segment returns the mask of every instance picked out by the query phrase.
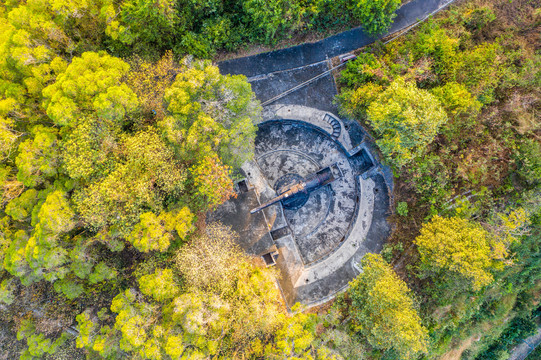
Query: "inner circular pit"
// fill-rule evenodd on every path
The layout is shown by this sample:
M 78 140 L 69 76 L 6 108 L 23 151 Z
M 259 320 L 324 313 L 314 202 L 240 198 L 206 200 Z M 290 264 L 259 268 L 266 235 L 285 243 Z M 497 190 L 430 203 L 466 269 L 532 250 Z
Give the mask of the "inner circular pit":
M 281 195 L 290 189 L 294 185 L 301 183 L 304 179 L 300 175 L 296 174 L 287 174 L 278 179 L 274 189 L 277 195 Z M 304 205 L 305 205 L 309 198 L 309 193 L 305 190 L 287 198 L 281 201 L 284 209 L 291 210 L 296 210 L 300 209 Z
M 292 186 L 301 182 L 311 175 L 327 167 L 333 166 L 336 170 L 333 181 L 310 192 L 302 192 L 282 201 L 283 215 L 293 235 L 303 262 L 306 265 L 317 262 L 336 250 L 346 236 L 355 216 L 357 192 L 355 169 L 343 147 L 328 134 L 310 124 L 299 121 L 281 121 L 268 121 L 260 124 L 256 139 L 255 156 L 257 165 L 266 181 L 275 192 L 276 196 L 280 195 Z

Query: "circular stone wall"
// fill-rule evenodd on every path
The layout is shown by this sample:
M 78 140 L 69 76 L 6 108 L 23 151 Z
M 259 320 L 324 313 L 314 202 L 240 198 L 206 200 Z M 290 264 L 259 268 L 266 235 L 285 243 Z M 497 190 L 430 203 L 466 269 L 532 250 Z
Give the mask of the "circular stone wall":
M 297 121 L 270 121 L 260 124 L 256 140 L 255 161 L 270 187 L 277 190 L 282 179 L 290 177 L 305 177 L 327 166 L 336 165 L 341 176 L 331 183 L 310 193 L 304 205 L 290 209 L 284 205 L 283 214 L 295 238 L 304 265 L 312 264 L 326 257 L 337 248 L 346 237 L 356 211 L 357 188 L 355 178 L 356 173 L 343 147 L 329 135 L 309 124 Z
M 389 213 L 389 190 L 392 185 L 392 176 L 390 170 L 382 166 L 372 154 L 370 138 L 357 123 L 341 119 L 330 113 L 298 105 L 272 105 L 264 108 L 263 122 L 259 123 L 255 144 L 255 155 L 253 160 L 242 165 L 242 173 L 245 177 L 239 184 L 237 197 L 228 201 L 207 217 L 208 221 L 221 221 L 239 233 L 238 244 L 249 254 L 273 259 L 281 274 L 278 281 L 286 303 L 290 307 L 299 302 L 306 306 L 313 306 L 329 300 L 346 287 L 359 273 L 359 262 L 366 253 L 380 251 L 391 230 L 386 220 Z M 251 211 L 272 200 L 291 186 L 327 167 L 331 169 L 333 181 L 310 192 L 292 196 L 283 202 L 271 205 L 258 212 Z

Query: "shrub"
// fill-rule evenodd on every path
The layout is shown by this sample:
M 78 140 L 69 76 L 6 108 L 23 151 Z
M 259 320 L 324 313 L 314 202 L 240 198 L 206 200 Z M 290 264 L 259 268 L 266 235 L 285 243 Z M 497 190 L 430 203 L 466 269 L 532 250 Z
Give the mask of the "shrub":
M 400 216 L 407 216 L 408 214 L 408 204 L 405 202 L 400 202 L 397 204 L 396 211 Z

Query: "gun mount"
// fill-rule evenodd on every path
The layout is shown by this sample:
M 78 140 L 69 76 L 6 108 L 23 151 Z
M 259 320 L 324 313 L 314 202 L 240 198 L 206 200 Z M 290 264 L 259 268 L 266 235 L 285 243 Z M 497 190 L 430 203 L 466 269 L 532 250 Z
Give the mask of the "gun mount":
M 250 213 L 253 214 L 270 206 L 279 202 L 286 208 L 293 209 L 297 209 L 304 205 L 308 199 L 310 193 L 318 189 L 331 183 L 341 176 L 339 168 L 334 164 L 325 168 L 324 168 L 313 174 L 311 174 L 303 178 L 295 174 L 289 174 L 280 179 L 276 183 L 276 192 L 278 196 L 263 204 L 262 205 L 251 210 Z

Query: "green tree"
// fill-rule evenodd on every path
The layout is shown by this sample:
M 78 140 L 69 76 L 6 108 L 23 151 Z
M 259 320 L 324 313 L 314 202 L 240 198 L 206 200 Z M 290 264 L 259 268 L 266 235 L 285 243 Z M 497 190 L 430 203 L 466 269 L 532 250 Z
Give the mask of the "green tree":
M 402 78 L 398 78 L 382 93 L 378 96 L 377 100 L 371 103 L 367 112 L 368 119 L 372 127 L 378 136 L 376 142 L 383 153 L 390 163 L 398 168 L 412 161 L 414 157 L 423 155 L 427 146 L 432 142 L 442 124 L 447 121 L 447 116 L 436 97 L 425 90 L 418 89 L 414 83 L 406 81 Z
M 482 104 L 489 104 L 495 100 L 494 92 L 502 75 L 502 65 L 501 46 L 496 43 L 484 43 L 472 49 L 459 53 L 460 59 L 456 77 L 459 82 L 463 83 L 469 88 L 471 93 L 475 95 Z
M 194 164 L 210 154 L 217 153 L 224 164 L 237 168 L 253 156 L 254 141 L 256 128 L 254 124 L 260 121 L 261 107 L 244 76 L 225 76 L 220 74 L 218 68 L 206 62 L 196 62 L 189 65 L 185 71 L 177 75 L 174 83 L 165 93 L 168 115 L 158 124 L 168 142 L 175 147 L 182 160 L 189 164 Z
M 74 228 L 76 224 L 75 217 L 76 215 L 72 208 L 70 203 L 67 198 L 67 194 L 59 190 L 56 190 L 48 195 L 45 201 L 41 206 L 38 213 L 39 222 L 45 231 L 55 234 L 65 233 L 68 232 Z
M 69 336 L 67 333 L 62 333 L 62 335 L 55 340 L 50 339 L 45 337 L 44 333 L 37 333 L 35 325 L 31 320 L 25 319 L 22 323 L 17 335 L 17 340 L 26 340 L 27 348 L 22 351 L 20 359 L 29 360 L 41 358 L 47 354 L 51 355 L 56 353 L 59 347 L 65 343 Z
M 16 299 L 16 295 L 15 297 L 14 290 L 16 289 L 16 285 L 14 277 L 9 279 L 4 279 L 0 284 L 0 303 L 6 304 L 7 305 L 11 305 Z
M 37 204 L 38 200 L 38 192 L 34 189 L 28 189 L 18 197 L 10 201 L 7 205 L 5 209 L 5 213 L 11 216 L 12 219 L 21 221 L 24 220 L 28 220 L 31 216 L 33 208 Z
M 289 318 L 284 319 L 281 325 L 274 334 L 273 342 L 267 346 L 262 354 L 261 353 L 258 346 L 254 346 L 256 351 L 255 355 L 265 355 L 265 357 L 273 359 L 285 358 L 294 359 L 336 359 L 330 356 L 316 356 L 314 357 L 310 348 L 314 345 L 316 325 L 316 317 L 312 314 L 305 314 L 300 312 Z
M 178 11 L 175 7 L 178 1 L 172 0 L 161 0 L 157 2 L 145 0 L 129 0 L 121 2 L 119 20 L 114 20 L 108 27 L 108 33 L 113 39 L 118 40 L 127 45 L 131 45 L 136 52 L 152 53 L 152 50 L 156 51 L 172 49 L 174 45 L 175 36 L 184 29 L 177 29 L 180 25 Z
M 44 104 L 48 116 L 59 126 L 74 125 L 81 113 L 95 112 L 101 121 L 120 122 L 126 113 L 133 112 L 139 104 L 136 96 L 133 92 L 122 80 L 129 70 L 129 65 L 122 60 L 103 53 L 85 52 L 79 57 L 75 57 L 63 73 L 58 76 L 55 82 L 43 90 Z
M 25 185 L 30 187 L 34 187 L 56 176 L 58 172 L 58 144 L 57 133 L 56 129 L 40 126 L 33 127 L 32 132 L 34 135 L 32 139 L 26 140 L 19 145 L 18 154 L 15 162 L 18 169 L 17 179 Z
M 389 28 L 392 23 L 392 21 L 396 15 L 395 12 L 401 4 L 401 0 L 354 0 L 352 3 L 352 11 L 355 18 L 360 21 L 366 31 L 371 34 L 380 34 L 385 32 Z
M 68 264 L 69 260 L 68 253 L 62 242 L 61 236 L 74 228 L 76 224 L 74 211 L 66 198 L 66 194 L 58 190 L 48 194 L 37 214 L 37 223 L 29 237 L 24 233 L 15 234 L 15 240 L 10 247 L 4 265 L 9 272 L 20 277 L 24 284 L 43 279 L 52 282 L 58 279 L 63 279 L 69 271 Z
M 293 31 L 302 27 L 305 10 L 300 1 L 273 0 L 269 1 L 257 0 L 248 0 L 242 2 L 243 8 L 249 18 L 249 22 L 253 28 L 252 32 L 254 33 L 253 39 L 263 41 L 268 44 L 272 43 L 286 31 Z
M 411 293 L 407 286 L 396 274 L 380 255 L 372 254 L 367 254 L 362 261 L 363 272 L 350 283 L 350 288 L 346 295 L 345 310 L 352 319 L 352 327 L 355 332 L 359 331 L 375 349 L 394 350 L 401 359 L 411 359 L 428 350 L 427 346 L 428 330 L 422 326 L 420 318 L 415 308 Z

